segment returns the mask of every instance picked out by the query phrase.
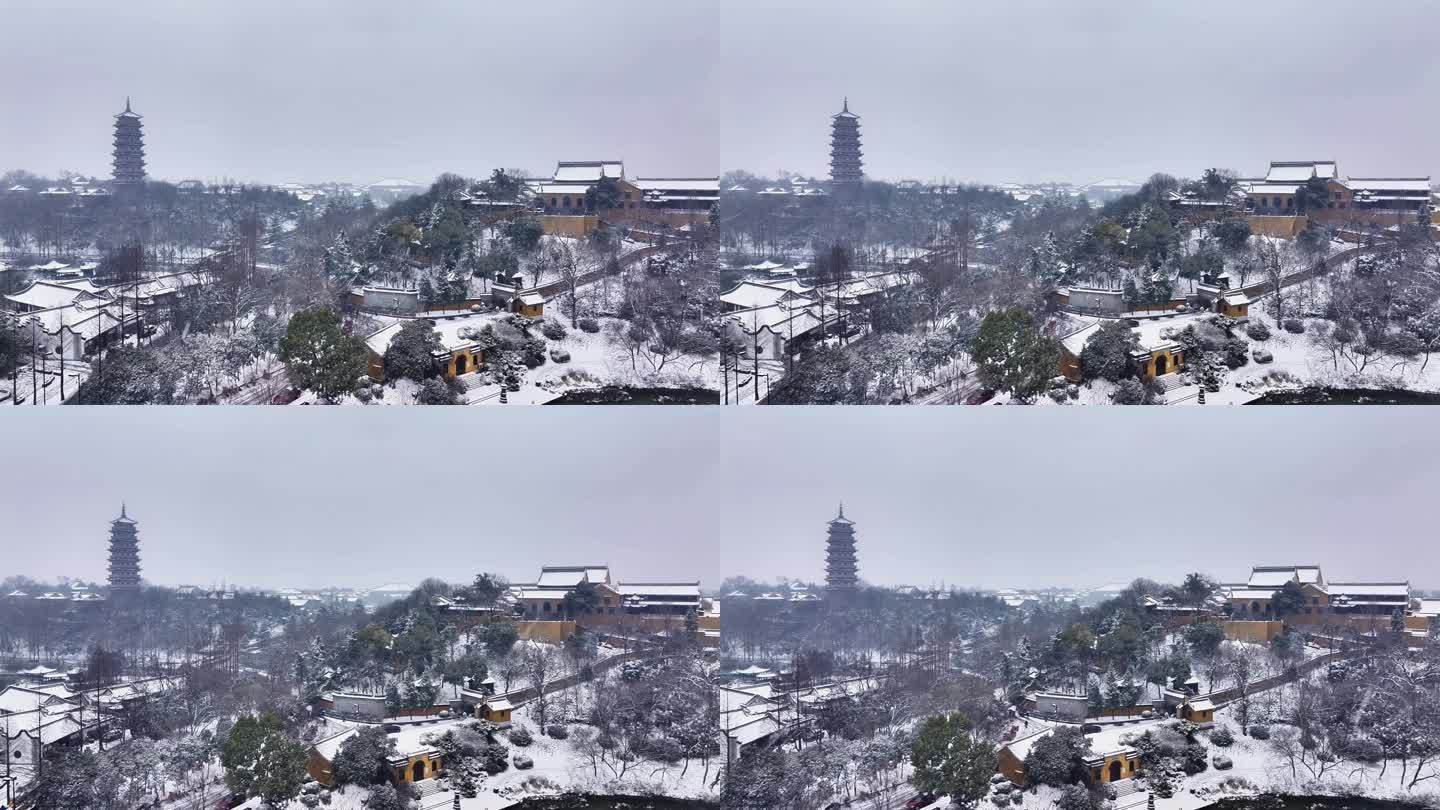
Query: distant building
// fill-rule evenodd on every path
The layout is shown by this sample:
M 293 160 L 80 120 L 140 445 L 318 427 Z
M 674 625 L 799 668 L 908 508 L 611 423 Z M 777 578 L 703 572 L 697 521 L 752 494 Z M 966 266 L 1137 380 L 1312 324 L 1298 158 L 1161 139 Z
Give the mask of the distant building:
M 719 199 L 719 177 L 633 178 L 627 176 L 624 163 L 618 160 L 560 161 L 550 177 L 526 180 L 526 186 L 543 215 L 542 222 L 546 233 L 574 237 L 586 236 L 604 221 L 631 224 L 651 223 L 674 228 L 693 227 L 703 222 Z
M 1246 583 L 1226 586 L 1233 618 L 1240 619 L 1267 620 L 1279 618 L 1273 608 L 1273 598 L 1289 582 L 1295 582 L 1305 595 L 1306 603 L 1299 613 L 1285 617 L 1285 621 L 1300 624 L 1324 624 L 1347 617 L 1377 617 L 1387 619 L 1398 611 L 1403 613 L 1410 608 L 1411 596 L 1408 582 L 1335 582 L 1326 580 L 1318 565 L 1301 566 L 1267 566 L 1255 567 Z
M 113 180 L 116 185 L 139 185 L 145 181 L 145 158 L 144 154 L 142 116 L 133 112 L 128 96 L 124 112 L 115 116 L 113 152 Z
M 523 622 L 572 622 L 590 629 L 625 627 L 639 628 L 652 633 L 683 629 L 690 614 L 695 616 L 701 646 L 718 646 L 719 614 L 715 602 L 702 598 L 699 581 L 615 581 L 607 565 L 583 565 L 579 566 L 544 566 L 536 582 L 510 585 L 517 618 Z M 589 588 L 595 595 L 593 607 L 574 609 L 574 600 L 566 598 L 579 588 Z
M 838 516 L 829 523 L 826 562 L 827 580 L 826 591 L 832 594 L 851 592 L 856 590 L 858 582 L 854 522 L 845 518 L 842 503 Z
M 1354 223 L 1381 226 L 1389 226 L 1420 221 L 1429 211 L 1433 199 L 1429 176 L 1382 178 L 1341 177 L 1336 161 L 1272 161 L 1265 178 L 1241 179 L 1237 186 L 1246 198 L 1244 203 L 1254 233 L 1292 238 L 1312 220 L 1328 225 Z
M 831 173 L 831 183 L 837 190 L 858 188 L 863 178 L 863 172 L 859 117 L 848 110 L 848 98 L 846 98 L 841 112 L 832 116 L 832 133 L 830 159 Z
M 426 191 L 426 187 L 407 179 L 397 178 L 388 178 L 369 185 L 366 189 L 372 200 L 379 205 L 387 205 L 409 197 L 417 195 Z
M 111 592 L 138 590 L 140 586 L 140 559 L 138 551 L 138 541 L 137 522 L 127 516 L 123 503 L 120 517 L 111 522 L 111 529 L 109 545 L 109 583 Z

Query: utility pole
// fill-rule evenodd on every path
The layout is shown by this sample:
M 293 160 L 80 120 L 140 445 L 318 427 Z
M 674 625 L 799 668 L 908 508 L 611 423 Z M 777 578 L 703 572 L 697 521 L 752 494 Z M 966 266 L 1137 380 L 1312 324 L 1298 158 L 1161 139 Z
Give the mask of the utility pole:
M 65 345 L 66 343 L 64 314 L 62 309 L 60 320 L 60 326 L 58 331 L 59 343 L 60 365 L 60 382 L 61 404 L 65 403 L 66 396 L 65 391 Z
M 719 348 L 720 368 L 722 379 L 722 404 L 729 405 L 729 388 L 730 380 L 728 370 L 726 356 L 726 345 L 728 341 L 725 338 L 725 333 L 722 326 L 722 334 Z
M 32 316 L 30 320 L 32 330 L 31 353 L 32 384 L 31 399 L 31 405 L 37 404 L 35 395 L 38 389 L 36 347 L 37 335 L 37 320 Z

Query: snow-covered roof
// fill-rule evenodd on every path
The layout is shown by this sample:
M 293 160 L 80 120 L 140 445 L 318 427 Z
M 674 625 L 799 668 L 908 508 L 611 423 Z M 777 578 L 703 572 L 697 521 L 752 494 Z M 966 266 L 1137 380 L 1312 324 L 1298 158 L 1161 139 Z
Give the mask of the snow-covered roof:
M 1032 734 L 1018 738 L 1003 746 L 1001 750 L 1007 750 L 1021 762 L 1025 761 L 1033 747 L 1036 743 L 1053 733 L 1053 728 L 1046 728 Z
M 1242 291 L 1227 292 L 1223 296 L 1223 301 L 1227 304 L 1232 306 L 1247 305 L 1251 303 L 1251 299 Z
M 584 183 L 546 183 L 542 182 L 531 186 L 532 190 L 539 194 L 546 194 L 567 195 L 583 197 L 593 185 Z
M 1336 165 L 1334 161 L 1302 161 L 1300 162 L 1272 162 L 1265 178 L 1267 182 L 1286 183 L 1303 183 L 1313 178 L 1329 179 L 1337 177 Z
M 1440 616 L 1440 599 L 1420 599 L 1418 608 L 1414 612 L 1415 615 L 1429 617 Z
M 345 742 L 358 734 L 358 727 L 353 727 L 314 743 L 313 750 L 327 761 L 333 762 Z
M 1078 293 L 1101 296 L 1122 296 L 1124 291 L 1109 289 L 1089 288 L 1073 286 L 1066 291 L 1072 294 Z
M 1285 582 L 1294 580 L 1302 584 L 1311 583 L 1317 583 L 1323 581 L 1318 566 L 1259 566 L 1253 568 L 1247 585 L 1251 587 L 1266 588 L 1277 588 L 1283 586 Z
M 1275 589 L 1254 588 L 1234 588 L 1230 590 L 1230 598 L 1235 599 L 1269 599 L 1273 597 L 1275 593 Z
M 58 334 L 62 326 L 69 332 L 87 340 L 95 337 L 119 325 L 121 319 L 107 307 L 94 309 L 82 308 L 77 304 L 23 314 L 22 318 L 27 322 L 33 320 L 40 329 L 50 335 Z M 126 312 L 125 323 L 133 323 L 137 317 L 131 312 Z
M 1066 351 L 1075 357 L 1079 357 L 1089 339 L 1100 330 L 1101 322 L 1094 322 L 1063 336 L 1061 342 Z
M 605 177 L 618 179 L 624 177 L 623 161 L 581 161 L 579 162 L 562 162 L 558 163 L 553 176 L 554 181 L 596 182 Z
M 552 587 L 546 588 L 528 587 L 515 590 L 516 598 L 523 600 L 562 600 L 569 591 L 569 587 Z
M 1346 185 L 1353 191 L 1368 191 L 1374 193 L 1392 192 L 1431 193 L 1430 177 L 1402 178 L 1347 178 Z
M 95 728 L 96 722 L 88 722 L 83 725 L 69 714 L 58 716 L 48 716 L 41 713 L 18 716 L 23 719 L 17 724 L 17 718 L 10 718 L 11 737 L 13 738 L 23 734 L 40 741 L 44 747 L 65 739 L 85 728 Z
M 737 745 L 744 746 L 755 742 L 780 730 L 781 726 L 777 720 L 767 715 L 762 715 L 737 726 L 727 728 L 726 733 L 729 738 L 735 741 Z
M 770 306 L 784 299 L 791 298 L 797 295 L 795 291 L 779 285 L 750 281 L 742 281 L 733 288 L 720 296 L 720 302 L 742 309 L 749 309 Z
M 769 271 L 785 267 L 787 265 L 769 260 L 765 260 L 756 264 L 746 265 L 743 269 L 747 270 L 769 272 Z
M 633 183 L 641 189 L 647 191 L 688 191 L 701 192 L 707 195 L 718 195 L 720 190 L 718 177 L 707 177 L 705 178 L 635 178 Z
M 424 187 L 419 184 L 409 180 L 398 178 L 389 178 L 370 184 L 368 188 L 377 189 L 403 189 L 420 188 Z
M 24 685 L 11 685 L 0 693 L 0 714 L 10 714 L 31 711 L 48 706 L 62 705 L 67 707 L 72 705 L 66 697 L 55 695 L 38 688 Z
M 92 291 L 80 285 L 74 284 L 62 284 L 52 281 L 36 280 L 24 289 L 12 295 L 5 296 L 6 300 L 28 307 L 40 309 L 50 309 L 66 306 L 75 302 L 81 295 Z
M 484 703 L 491 711 L 501 711 L 510 710 L 514 708 L 513 704 L 505 696 L 487 698 Z
M 816 312 L 816 308 L 803 302 L 785 301 L 771 306 L 740 310 L 726 314 L 729 321 L 748 334 L 752 334 L 767 330 L 788 339 L 801 336 L 822 325 L 821 316 Z M 835 323 L 839 316 L 832 311 L 825 312 L 824 323 Z
M 655 583 L 643 582 L 621 582 L 616 584 L 616 589 L 622 596 L 681 597 L 692 597 L 696 599 L 700 598 L 700 582 L 659 582 Z
M 535 585 L 542 587 L 573 587 L 585 581 L 595 584 L 607 583 L 610 578 L 608 566 L 544 566 Z
M 1122 741 L 1123 739 L 1142 733 L 1143 729 L 1139 730 L 1132 726 L 1112 726 L 1101 731 L 1085 735 L 1089 742 L 1093 757 L 1099 758 L 1111 756 L 1122 753 L 1137 753 L 1135 748 Z
M 364 339 L 368 348 L 377 355 L 383 356 L 388 348 L 390 343 L 403 327 L 404 323 L 397 321 L 371 334 Z
M 1409 587 L 1408 582 L 1369 583 L 1345 583 L 1331 582 L 1328 586 L 1329 593 L 1333 596 L 1346 596 L 1352 598 L 1367 597 L 1409 598 Z
M 152 298 L 181 291 L 187 288 L 202 285 L 208 280 L 205 274 L 187 271 L 151 278 L 141 283 L 136 287 L 132 287 L 124 289 L 124 295 L 131 298 L 138 295 L 144 298 Z
M 1245 191 L 1254 194 L 1275 194 L 1286 195 L 1295 194 L 1298 190 L 1301 184 L 1271 183 L 1267 182 L 1255 182 L 1244 185 Z

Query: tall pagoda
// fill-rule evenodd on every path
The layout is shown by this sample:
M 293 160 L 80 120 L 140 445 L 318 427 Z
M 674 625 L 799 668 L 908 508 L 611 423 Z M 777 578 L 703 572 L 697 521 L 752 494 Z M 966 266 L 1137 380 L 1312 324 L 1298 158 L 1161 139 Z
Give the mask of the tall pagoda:
M 130 101 L 127 96 L 126 109 L 120 114 L 115 116 L 114 130 L 113 179 L 116 185 L 137 185 L 143 183 L 145 176 L 145 165 L 142 124 L 140 115 L 132 111 Z
M 858 582 L 855 531 L 853 522 L 845 518 L 841 503 L 838 516 L 829 523 L 826 562 L 826 591 L 832 593 L 846 593 L 856 591 Z
M 859 117 L 848 110 L 848 96 L 841 112 L 832 116 L 832 130 L 830 158 L 832 186 L 837 190 L 853 190 L 859 188 L 863 175 Z
M 140 587 L 140 563 L 138 549 L 137 522 L 128 517 L 123 503 L 121 516 L 111 522 L 109 549 L 109 583 L 112 593 L 119 591 L 134 591 Z

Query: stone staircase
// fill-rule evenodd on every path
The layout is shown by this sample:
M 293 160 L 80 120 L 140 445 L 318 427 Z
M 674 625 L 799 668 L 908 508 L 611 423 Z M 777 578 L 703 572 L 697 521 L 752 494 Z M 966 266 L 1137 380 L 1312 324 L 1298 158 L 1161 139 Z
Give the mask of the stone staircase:
M 1158 376 L 1155 380 L 1163 390 L 1165 394 L 1177 388 L 1184 387 L 1187 383 L 1182 374 L 1175 373 Z
M 437 779 L 427 779 L 412 783 L 413 787 L 421 800 L 446 790 Z
M 1109 787 L 1113 789 L 1117 800 L 1141 791 L 1142 789 L 1135 779 L 1131 778 L 1110 782 Z
M 455 378 L 467 393 L 483 386 L 484 384 L 479 373 L 474 372 L 471 372 L 459 375 Z

